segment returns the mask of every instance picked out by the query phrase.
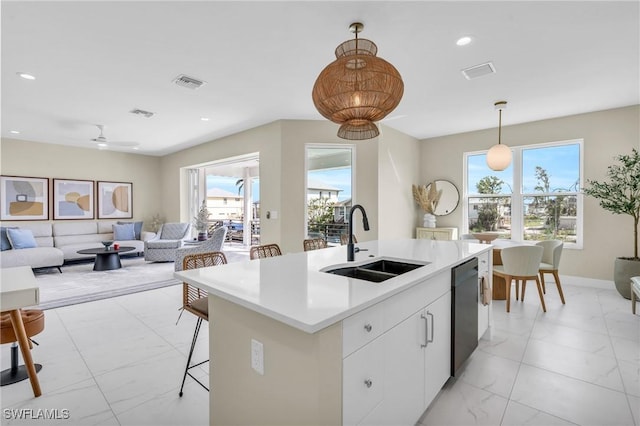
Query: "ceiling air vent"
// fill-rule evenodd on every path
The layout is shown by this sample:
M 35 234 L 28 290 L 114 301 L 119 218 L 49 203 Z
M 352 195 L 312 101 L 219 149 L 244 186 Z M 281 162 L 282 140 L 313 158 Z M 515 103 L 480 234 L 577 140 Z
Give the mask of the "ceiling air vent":
M 173 80 L 176 85 L 194 90 L 199 88 L 207 83 L 206 82 L 198 79 L 181 74 Z
M 461 71 L 464 77 L 468 80 L 474 79 L 485 75 L 492 74 L 496 72 L 494 65 L 490 62 L 477 65 L 464 69 Z
M 146 118 L 151 118 L 155 113 L 139 109 L 138 110 L 137 108 L 132 110 L 129 112 L 136 115 L 140 115 Z

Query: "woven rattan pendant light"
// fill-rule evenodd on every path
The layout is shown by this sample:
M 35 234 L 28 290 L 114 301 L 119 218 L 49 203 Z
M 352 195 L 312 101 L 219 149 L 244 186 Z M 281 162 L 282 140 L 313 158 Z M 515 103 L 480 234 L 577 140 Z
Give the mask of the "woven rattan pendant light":
M 355 33 L 355 38 L 342 43 L 335 50 L 336 60 L 330 64 L 320 73 L 313 87 L 312 96 L 315 107 L 326 119 L 341 125 L 338 132 L 340 138 L 351 140 L 372 139 L 380 134 L 375 122 L 381 120 L 397 107 L 403 95 L 404 87 L 402 79 L 395 67 L 383 59 L 376 56 L 378 47 L 371 40 L 357 38 L 364 26 L 360 23 L 354 23 L 349 26 L 351 32 Z

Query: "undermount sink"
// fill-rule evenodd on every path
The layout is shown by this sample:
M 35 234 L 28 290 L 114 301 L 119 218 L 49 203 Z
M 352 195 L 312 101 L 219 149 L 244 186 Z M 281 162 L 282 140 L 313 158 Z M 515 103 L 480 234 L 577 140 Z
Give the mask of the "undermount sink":
M 421 267 L 429 263 L 411 263 L 402 261 L 398 261 L 386 259 L 380 259 L 372 262 L 355 266 L 346 266 L 330 267 L 322 270 L 323 272 L 374 282 L 382 282 Z

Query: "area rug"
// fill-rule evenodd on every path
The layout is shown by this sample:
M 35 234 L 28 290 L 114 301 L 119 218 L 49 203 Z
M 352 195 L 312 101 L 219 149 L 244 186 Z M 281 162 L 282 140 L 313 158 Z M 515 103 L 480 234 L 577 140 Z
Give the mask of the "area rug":
M 174 263 L 161 263 L 147 262 L 141 257 L 122 257 L 121 261 L 123 268 L 109 271 L 93 271 L 93 261 L 61 266 L 62 274 L 55 268 L 36 271 L 35 276 L 40 289 L 40 309 L 49 309 L 97 300 L 179 284 L 181 282 L 173 278 Z
M 93 271 L 93 260 L 63 265 L 61 274 L 56 268 L 45 268 L 35 272 L 36 279 L 40 289 L 40 309 L 49 309 L 108 298 L 180 284 L 181 282 L 173 278 L 174 262 L 146 262 L 143 257 L 132 257 L 124 256 L 120 258 L 123 268 L 110 271 Z M 249 260 L 247 248 L 226 245 L 224 250 L 228 263 Z

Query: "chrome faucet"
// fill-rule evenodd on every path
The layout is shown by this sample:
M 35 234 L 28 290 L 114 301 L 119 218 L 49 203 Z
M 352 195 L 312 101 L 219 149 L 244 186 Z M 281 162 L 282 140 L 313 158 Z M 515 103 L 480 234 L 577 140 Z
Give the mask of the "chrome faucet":
M 352 206 L 349 212 L 349 216 L 348 229 L 349 234 L 347 248 L 347 261 L 354 261 L 355 257 L 355 252 L 358 251 L 354 246 L 353 239 L 353 215 L 355 210 L 358 209 L 361 211 L 363 218 L 363 226 L 365 231 L 369 231 L 369 226 L 368 219 L 366 213 L 364 209 L 361 205 L 357 204 Z

